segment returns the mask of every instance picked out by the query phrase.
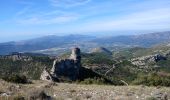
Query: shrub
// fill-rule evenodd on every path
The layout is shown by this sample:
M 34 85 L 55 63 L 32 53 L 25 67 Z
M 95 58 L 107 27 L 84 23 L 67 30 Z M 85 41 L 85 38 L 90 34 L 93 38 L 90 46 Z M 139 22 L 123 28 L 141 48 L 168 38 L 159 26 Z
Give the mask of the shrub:
M 94 53 L 86 55 L 82 58 L 82 64 L 86 65 L 87 64 L 102 64 L 113 65 L 114 61 L 112 60 L 111 56 L 103 53 Z
M 26 99 L 22 96 L 18 96 L 20 95 L 16 96 L 12 99 L 15 100 L 24 100 Z
M 34 90 L 29 91 L 28 96 L 29 100 L 51 100 L 52 98 L 45 93 L 44 90 L 38 89 Z
M 17 74 L 13 75 L 9 75 L 2 77 L 2 79 L 8 82 L 18 83 L 22 83 L 23 84 L 28 83 L 28 81 L 26 77 L 27 76 L 22 75 L 18 75 Z
M 138 75 L 137 79 L 136 79 L 131 83 L 136 85 L 140 85 L 143 84 L 141 85 L 154 86 L 170 86 L 170 77 L 168 76 L 164 77 L 166 76 L 163 77 L 159 75 L 156 73 L 151 73 L 147 75 L 141 75 L 143 74 Z

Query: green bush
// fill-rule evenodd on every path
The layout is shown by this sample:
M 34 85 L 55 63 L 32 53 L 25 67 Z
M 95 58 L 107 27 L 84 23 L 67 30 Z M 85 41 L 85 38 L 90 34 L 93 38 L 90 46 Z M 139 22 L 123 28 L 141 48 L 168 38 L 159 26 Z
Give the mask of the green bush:
M 147 75 L 145 75 L 139 74 L 137 78 L 138 79 L 135 79 L 132 83 L 132 84 L 136 85 L 140 85 L 143 84 L 141 85 L 154 86 L 170 86 L 170 77 L 169 76 L 165 76 L 163 77 L 159 75 L 156 73 L 151 73 Z
M 2 77 L 2 79 L 8 82 L 18 83 L 22 83 L 23 84 L 28 83 L 28 81 L 26 77 L 27 76 L 22 75 L 18 75 L 17 74 L 13 75 L 9 75 Z
M 87 64 L 104 64 L 113 65 L 114 61 L 113 62 L 112 57 L 106 54 L 102 53 L 91 53 L 93 54 L 88 54 L 83 56 L 82 59 L 82 64 L 86 65 Z

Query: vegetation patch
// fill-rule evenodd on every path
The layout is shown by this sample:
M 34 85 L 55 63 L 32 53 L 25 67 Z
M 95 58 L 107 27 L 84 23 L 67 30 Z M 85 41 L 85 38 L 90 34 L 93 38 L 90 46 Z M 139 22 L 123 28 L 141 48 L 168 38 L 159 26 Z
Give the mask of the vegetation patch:
M 163 77 L 159 75 L 156 73 L 151 73 L 147 75 L 141 74 L 139 74 L 137 78 L 132 82 L 132 84 L 136 85 L 140 85 L 143 84 L 141 85 L 154 86 L 170 86 L 170 76 L 165 76 Z
M 15 74 L 16 75 L 9 75 L 2 77 L 2 79 L 8 82 L 19 83 L 25 84 L 29 82 L 27 78 L 25 78 L 27 77 L 23 75 L 19 75 Z

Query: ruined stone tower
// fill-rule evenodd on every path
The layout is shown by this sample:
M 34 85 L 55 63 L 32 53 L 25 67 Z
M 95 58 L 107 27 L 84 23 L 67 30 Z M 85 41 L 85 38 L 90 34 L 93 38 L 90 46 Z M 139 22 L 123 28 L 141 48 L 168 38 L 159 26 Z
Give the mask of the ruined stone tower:
M 79 48 L 74 48 L 73 47 L 72 52 L 70 56 L 70 58 L 66 59 L 58 59 L 54 60 L 53 66 L 51 70 L 50 74 L 53 79 L 57 79 L 59 80 L 65 78 L 67 78 L 69 80 L 74 80 L 78 79 L 79 75 L 79 73 L 81 66 L 81 52 Z
M 76 66 L 77 67 L 81 67 L 81 52 L 79 48 L 74 48 L 73 47 L 72 52 L 70 56 L 70 59 L 74 60 L 74 62 Z
M 80 50 L 79 48 L 73 48 L 72 51 L 72 55 L 71 53 L 70 59 L 72 59 L 76 61 L 81 61 L 81 57 Z

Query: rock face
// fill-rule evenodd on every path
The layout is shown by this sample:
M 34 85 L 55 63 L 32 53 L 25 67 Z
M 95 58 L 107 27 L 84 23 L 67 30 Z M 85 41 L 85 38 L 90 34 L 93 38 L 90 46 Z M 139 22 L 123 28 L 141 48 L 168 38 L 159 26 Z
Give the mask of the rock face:
M 130 60 L 132 64 L 140 67 L 141 68 L 147 68 L 150 66 L 148 64 L 154 63 L 158 62 L 162 60 L 166 60 L 167 59 L 166 56 L 164 56 L 160 54 L 155 54 L 157 55 L 152 55 L 144 56 L 136 58 Z
M 164 60 L 168 59 L 164 56 L 159 54 L 157 55 L 155 55 L 154 58 L 155 62 L 162 61 L 160 60 Z
M 40 77 L 41 80 L 43 80 L 51 82 L 53 81 L 53 79 L 51 75 L 47 70 L 47 68 L 44 68 L 44 69 Z
M 56 59 L 53 64 L 53 66 L 50 73 L 48 73 L 45 69 L 43 72 L 41 76 L 41 80 L 58 80 L 62 81 L 63 77 L 65 79 L 71 80 L 73 81 L 78 79 L 81 66 L 81 56 L 80 52 L 81 53 L 79 48 L 74 48 L 72 51 L 72 53 L 70 57 L 71 58 L 65 59 Z

